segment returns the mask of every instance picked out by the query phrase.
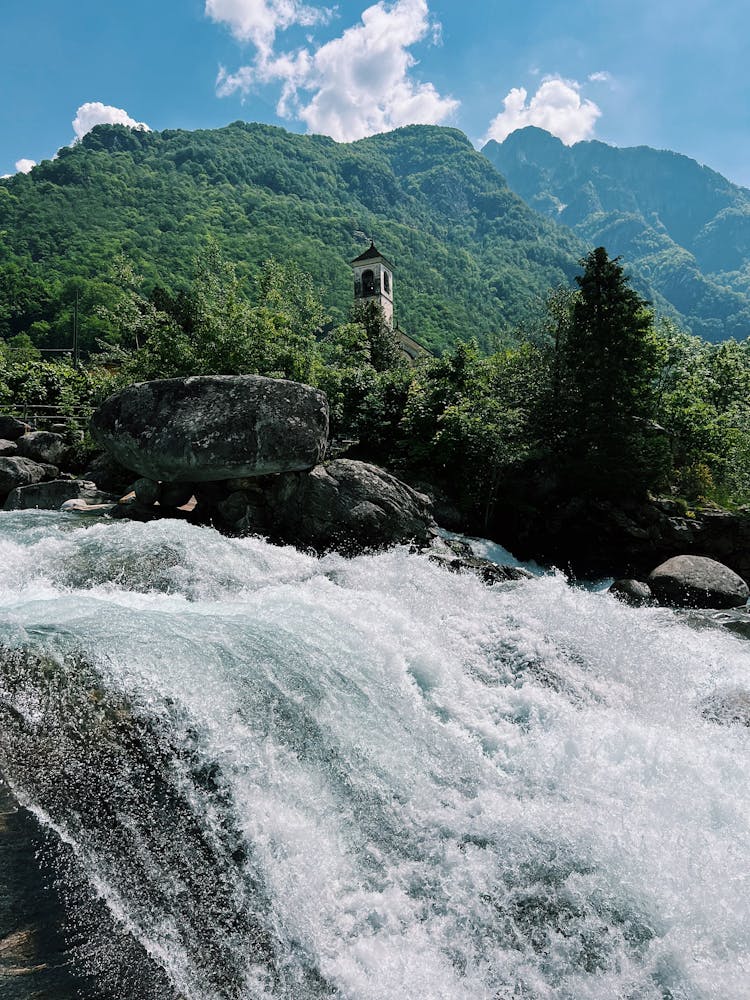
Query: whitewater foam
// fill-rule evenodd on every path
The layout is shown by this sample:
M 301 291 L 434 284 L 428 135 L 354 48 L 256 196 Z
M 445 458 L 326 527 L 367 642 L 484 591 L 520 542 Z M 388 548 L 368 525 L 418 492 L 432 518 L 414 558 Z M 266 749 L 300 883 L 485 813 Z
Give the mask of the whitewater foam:
M 18 793 L 73 846 L 94 892 L 186 998 L 344 997 L 352 1000 L 510 998 L 745 1000 L 750 994 L 750 806 L 748 729 L 708 722 L 700 714 L 701 699 L 721 688 L 748 684 L 749 648 L 742 639 L 714 630 L 694 631 L 670 610 L 627 608 L 607 595 L 571 588 L 559 574 L 489 589 L 473 576 L 456 576 L 403 549 L 348 560 L 334 554 L 321 559 L 254 539 L 232 539 L 178 522 L 85 524 L 71 515 L 22 512 L 0 515 L 0 640 L 6 656 L 0 688 L 0 761 Z

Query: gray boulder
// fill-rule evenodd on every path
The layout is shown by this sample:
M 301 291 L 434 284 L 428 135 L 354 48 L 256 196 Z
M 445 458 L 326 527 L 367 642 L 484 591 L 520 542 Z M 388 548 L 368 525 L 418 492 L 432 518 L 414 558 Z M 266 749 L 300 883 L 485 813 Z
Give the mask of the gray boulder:
M 15 441 L 4 439 L 0 439 L 0 457 L 6 457 L 14 455 L 18 453 L 18 447 Z
M 0 457 L 0 496 L 6 497 L 10 492 L 18 487 L 31 485 L 50 478 L 51 467 L 40 464 L 24 457 L 11 456 L 13 457 Z
M 270 517 L 272 535 L 290 544 L 311 547 L 319 551 L 335 549 L 349 553 L 385 548 L 391 545 L 412 542 L 427 544 L 436 528 L 428 499 L 379 467 L 357 461 L 341 459 L 313 468 L 309 474 L 280 476 L 270 488 L 267 507 Z
M 90 503 L 102 503 L 113 499 L 111 495 L 101 493 L 93 482 L 82 480 L 53 480 L 15 488 L 8 496 L 4 505 L 4 510 L 34 509 L 57 510 L 69 499 L 82 499 Z
M 59 466 L 64 463 L 69 451 L 68 445 L 61 435 L 46 431 L 33 431 L 23 435 L 17 439 L 18 454 L 38 462 Z
M 653 595 L 650 586 L 644 582 L 629 578 L 616 580 L 610 587 L 608 592 L 622 602 L 635 606 L 641 606 L 652 603 Z
M 655 598 L 661 603 L 676 606 L 704 608 L 729 608 L 744 605 L 750 595 L 750 590 L 743 579 L 723 564 L 706 557 L 687 555 L 682 555 L 671 558 L 656 568 L 647 579 Z
M 134 385 L 107 399 L 92 417 L 91 430 L 95 439 L 122 465 L 150 479 L 171 482 L 205 482 L 311 469 L 322 459 L 328 435 L 328 403 L 323 392 L 295 382 L 247 375 L 243 376 L 209 376 L 151 381 Z
M 14 417 L 6 415 L 0 415 L 0 438 L 8 440 L 14 441 L 32 429 L 30 426 Z

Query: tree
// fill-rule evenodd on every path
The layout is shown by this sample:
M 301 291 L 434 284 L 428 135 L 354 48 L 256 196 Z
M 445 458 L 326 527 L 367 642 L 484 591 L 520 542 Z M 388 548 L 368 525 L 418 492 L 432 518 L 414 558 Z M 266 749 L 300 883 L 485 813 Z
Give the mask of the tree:
M 668 465 L 668 441 L 655 423 L 655 386 L 662 360 L 659 342 L 653 331 L 653 318 L 647 303 L 631 288 L 618 259 L 611 260 L 601 246 L 582 259 L 583 274 L 576 278 L 580 291 L 571 304 L 571 321 L 558 348 L 560 352 L 558 422 L 559 431 L 555 458 L 567 491 L 601 497 L 634 495 L 659 482 Z
M 405 363 L 395 336 L 385 317 L 382 307 L 374 301 L 357 302 L 352 311 L 352 321 L 359 324 L 364 328 L 369 345 L 370 361 L 376 371 L 384 371 L 404 366 Z

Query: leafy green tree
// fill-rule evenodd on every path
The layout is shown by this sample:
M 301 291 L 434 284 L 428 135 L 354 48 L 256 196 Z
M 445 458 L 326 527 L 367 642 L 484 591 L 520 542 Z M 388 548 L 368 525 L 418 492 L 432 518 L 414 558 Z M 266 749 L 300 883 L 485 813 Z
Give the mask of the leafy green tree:
M 505 351 L 484 358 L 475 342 L 465 342 L 439 359 L 434 359 L 414 374 L 400 429 L 403 464 L 419 475 L 437 480 L 444 491 L 475 524 L 484 528 L 489 524 L 504 477 L 527 459 L 532 442 L 529 425 L 529 413 L 534 409 L 537 354 L 532 346 Z
M 663 348 L 665 361 L 657 383 L 657 419 L 669 432 L 673 463 L 672 486 L 690 502 L 713 502 L 730 503 L 745 502 L 750 496 L 750 342 L 729 341 L 715 345 L 683 333 L 668 322 L 662 322 L 658 332 Z
M 356 303 L 352 311 L 351 318 L 354 323 L 358 324 L 363 328 L 369 349 L 370 363 L 376 371 L 384 371 L 405 366 L 405 362 L 402 355 L 394 332 L 386 320 L 382 307 L 374 301 Z
M 103 312 L 117 334 L 119 346 L 107 353 L 110 361 L 119 365 L 121 378 L 133 380 L 204 374 L 232 374 L 255 373 L 315 383 L 321 366 L 320 353 L 316 337 L 324 320 L 323 308 L 306 273 L 271 260 L 263 267 L 258 285 L 260 301 L 253 305 L 248 296 L 246 286 L 214 240 L 209 240 L 194 262 L 194 277 L 188 288 L 174 296 L 159 286 L 148 297 L 143 290 L 143 279 L 135 273 L 130 261 L 118 259 L 113 277 L 120 285 L 116 305 Z

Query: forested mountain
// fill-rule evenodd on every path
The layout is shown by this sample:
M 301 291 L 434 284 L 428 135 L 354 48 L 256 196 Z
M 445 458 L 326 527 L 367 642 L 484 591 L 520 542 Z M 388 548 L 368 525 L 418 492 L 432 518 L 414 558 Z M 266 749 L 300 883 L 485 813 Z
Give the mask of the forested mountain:
M 492 141 L 482 151 L 530 206 L 569 227 L 589 245 L 604 245 L 611 255 L 619 255 L 657 292 L 670 302 L 692 332 L 714 341 L 731 337 L 744 338 L 750 335 L 750 192 L 686 156 L 647 147 L 616 148 L 597 141 L 581 142 L 569 147 L 542 129 L 530 127 L 512 133 L 502 144 Z
M 299 264 L 317 282 L 333 319 L 343 319 L 353 298 L 349 262 L 372 236 L 395 265 L 397 316 L 402 326 L 434 350 L 475 335 L 484 346 L 510 333 L 552 285 L 570 282 L 585 247 L 573 234 L 528 208 L 462 133 L 442 127 L 416 126 L 342 145 L 326 137 L 294 135 L 276 127 L 238 122 L 220 130 L 147 132 L 103 125 L 27 174 L 0 181 L 0 337 L 30 331 L 35 342 L 49 346 L 68 341 L 73 298 L 79 289 L 84 347 L 104 332 L 98 307 L 112 294 L 108 276 L 114 258 L 124 252 L 149 284 L 176 291 L 190 278 L 193 260 L 211 235 L 249 279 L 270 256 Z

